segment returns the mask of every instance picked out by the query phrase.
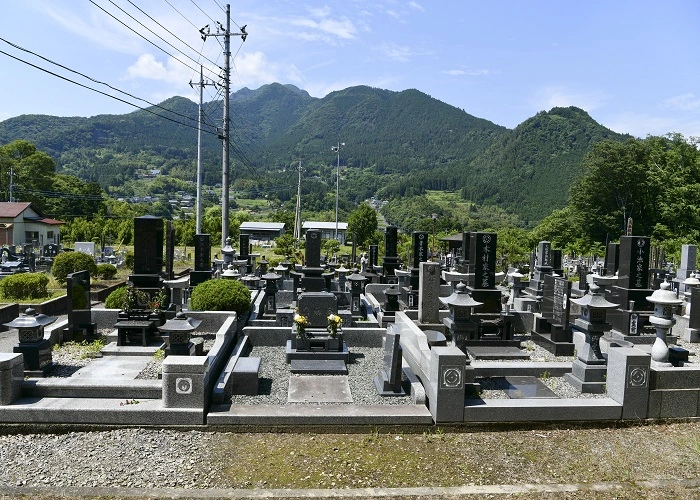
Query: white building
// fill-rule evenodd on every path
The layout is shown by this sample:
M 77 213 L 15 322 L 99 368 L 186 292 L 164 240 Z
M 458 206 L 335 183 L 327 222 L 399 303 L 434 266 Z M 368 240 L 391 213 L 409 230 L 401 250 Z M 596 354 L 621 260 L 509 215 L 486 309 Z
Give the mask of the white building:
M 47 244 L 60 244 L 60 226 L 63 222 L 45 217 L 28 202 L 0 202 L 0 245 L 24 245 L 29 244 L 42 247 Z
M 322 239 L 336 239 L 336 222 L 327 222 L 307 221 L 302 223 L 302 238 L 305 235 L 307 230 L 311 229 L 320 230 Z M 344 245 L 346 244 L 346 238 L 348 223 L 342 222 L 338 222 L 337 229 L 339 242 Z

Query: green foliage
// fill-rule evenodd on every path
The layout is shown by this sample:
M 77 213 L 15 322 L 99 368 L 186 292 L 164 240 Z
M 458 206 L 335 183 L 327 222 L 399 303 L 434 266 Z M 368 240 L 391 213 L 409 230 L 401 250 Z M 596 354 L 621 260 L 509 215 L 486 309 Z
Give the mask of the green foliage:
M 116 275 L 118 270 L 114 265 L 107 263 L 102 263 L 98 264 L 97 263 L 95 276 L 103 280 L 112 280 Z
M 124 264 L 127 269 L 133 270 L 134 268 L 134 256 L 133 252 L 128 252 L 125 257 L 125 259 Z
M 597 242 L 614 241 L 625 232 L 626 220 L 631 216 L 633 220 L 633 233 L 637 235 L 649 235 L 659 240 L 682 238 L 689 242 L 697 242 L 700 236 L 700 153 L 695 140 L 687 140 L 677 133 L 663 137 L 650 136 L 645 139 L 631 139 L 623 143 L 608 141 L 598 144 L 583 161 L 584 175 L 571 187 L 570 206 L 580 222 L 579 231 Z
M 378 226 L 377 213 L 368 203 L 362 203 L 354 210 L 350 214 L 348 218 L 348 227 L 347 232 L 352 235 L 356 244 L 363 247 L 373 235 Z
M 71 302 L 71 306 L 74 310 L 77 309 L 84 309 L 87 305 L 87 299 L 85 290 L 83 286 L 79 285 L 73 285 L 72 289 Z
M 333 255 L 337 254 L 340 250 L 340 242 L 335 239 L 327 239 L 322 241 L 321 249 L 326 257 L 329 258 Z
M 280 236 L 274 240 L 275 244 L 274 252 L 276 255 L 289 256 L 293 256 L 295 252 L 295 246 L 296 242 L 292 234 L 288 233 L 285 233 Z
M 122 307 L 125 302 L 127 291 L 127 286 L 123 286 L 116 289 L 109 294 L 105 300 L 105 308 L 110 309 L 122 309 Z
M 235 311 L 239 316 L 245 313 L 250 308 L 251 300 L 251 295 L 250 291 L 242 282 L 235 280 L 215 279 L 217 280 L 209 280 L 199 284 L 192 291 L 190 303 L 192 310 L 208 311 Z
M 0 294 L 3 298 L 11 300 L 38 299 L 48 297 L 49 293 L 47 287 L 49 280 L 48 276 L 43 273 L 21 273 L 8 276 L 0 280 Z
M 65 283 L 68 274 L 81 271 L 86 270 L 93 276 L 96 274 L 97 268 L 92 256 L 79 252 L 62 252 L 57 255 L 52 264 L 51 272 L 56 280 L 60 283 Z

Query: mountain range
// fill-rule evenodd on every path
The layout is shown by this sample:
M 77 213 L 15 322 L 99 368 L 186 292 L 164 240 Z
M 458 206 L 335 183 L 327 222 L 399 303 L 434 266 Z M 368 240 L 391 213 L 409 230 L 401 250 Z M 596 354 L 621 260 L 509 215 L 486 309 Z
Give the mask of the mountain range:
M 257 186 L 257 192 L 276 192 L 281 200 L 296 193 L 296 173 L 288 169 L 302 158 L 308 177 L 317 176 L 330 192 L 335 189 L 333 171 L 337 158 L 331 147 L 342 143 L 340 154 L 344 180 L 340 185 L 343 198 L 357 203 L 369 196 L 384 198 L 417 195 L 428 189 L 459 191 L 464 199 L 483 204 L 495 204 L 515 213 L 530 225 L 566 204 L 569 186 L 580 174 L 581 160 L 596 142 L 607 139 L 620 140 L 627 138 L 598 124 L 584 111 L 576 107 L 558 108 L 540 112 L 512 130 L 474 116 L 414 89 L 397 92 L 364 86 L 349 87 L 318 99 L 292 85 L 270 84 L 254 90 L 244 88 L 230 95 L 232 159 L 231 179 L 235 185 Z M 173 97 L 161 103 L 123 115 L 99 115 L 88 118 L 23 115 L 0 122 L 0 145 L 19 139 L 31 141 L 54 158 L 58 171 L 100 183 L 107 191 L 135 178 L 140 170 L 153 169 L 187 180 L 195 180 L 198 105 L 184 97 Z M 223 101 L 207 102 L 203 107 L 205 122 L 202 135 L 204 183 L 211 186 L 221 181 L 221 142 L 219 138 Z

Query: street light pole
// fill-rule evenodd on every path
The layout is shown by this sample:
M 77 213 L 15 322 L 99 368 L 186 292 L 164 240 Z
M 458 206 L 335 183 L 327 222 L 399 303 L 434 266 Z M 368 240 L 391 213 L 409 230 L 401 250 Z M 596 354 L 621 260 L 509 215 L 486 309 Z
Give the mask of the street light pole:
M 340 153 L 341 147 L 345 146 L 345 143 L 340 143 L 340 141 L 337 145 L 332 147 L 332 150 L 337 153 L 337 165 L 336 188 L 336 195 L 335 218 L 335 239 L 339 241 L 338 234 L 338 229 L 339 197 L 339 181 L 340 159 Z

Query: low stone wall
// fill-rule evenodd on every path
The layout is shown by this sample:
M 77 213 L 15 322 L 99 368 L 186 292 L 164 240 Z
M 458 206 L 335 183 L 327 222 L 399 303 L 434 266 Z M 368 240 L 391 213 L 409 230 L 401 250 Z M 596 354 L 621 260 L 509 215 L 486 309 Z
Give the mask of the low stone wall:
M 10 328 L 4 326 L 4 324 L 12 321 L 19 316 L 20 312 L 20 307 L 18 303 L 4 305 L 0 307 L 0 331 L 6 331 Z
M 67 314 L 68 308 L 67 295 L 66 295 L 37 304 L 19 304 L 20 311 L 23 312 L 30 307 L 34 308 L 37 314 L 44 314 L 48 316 L 58 316 Z

